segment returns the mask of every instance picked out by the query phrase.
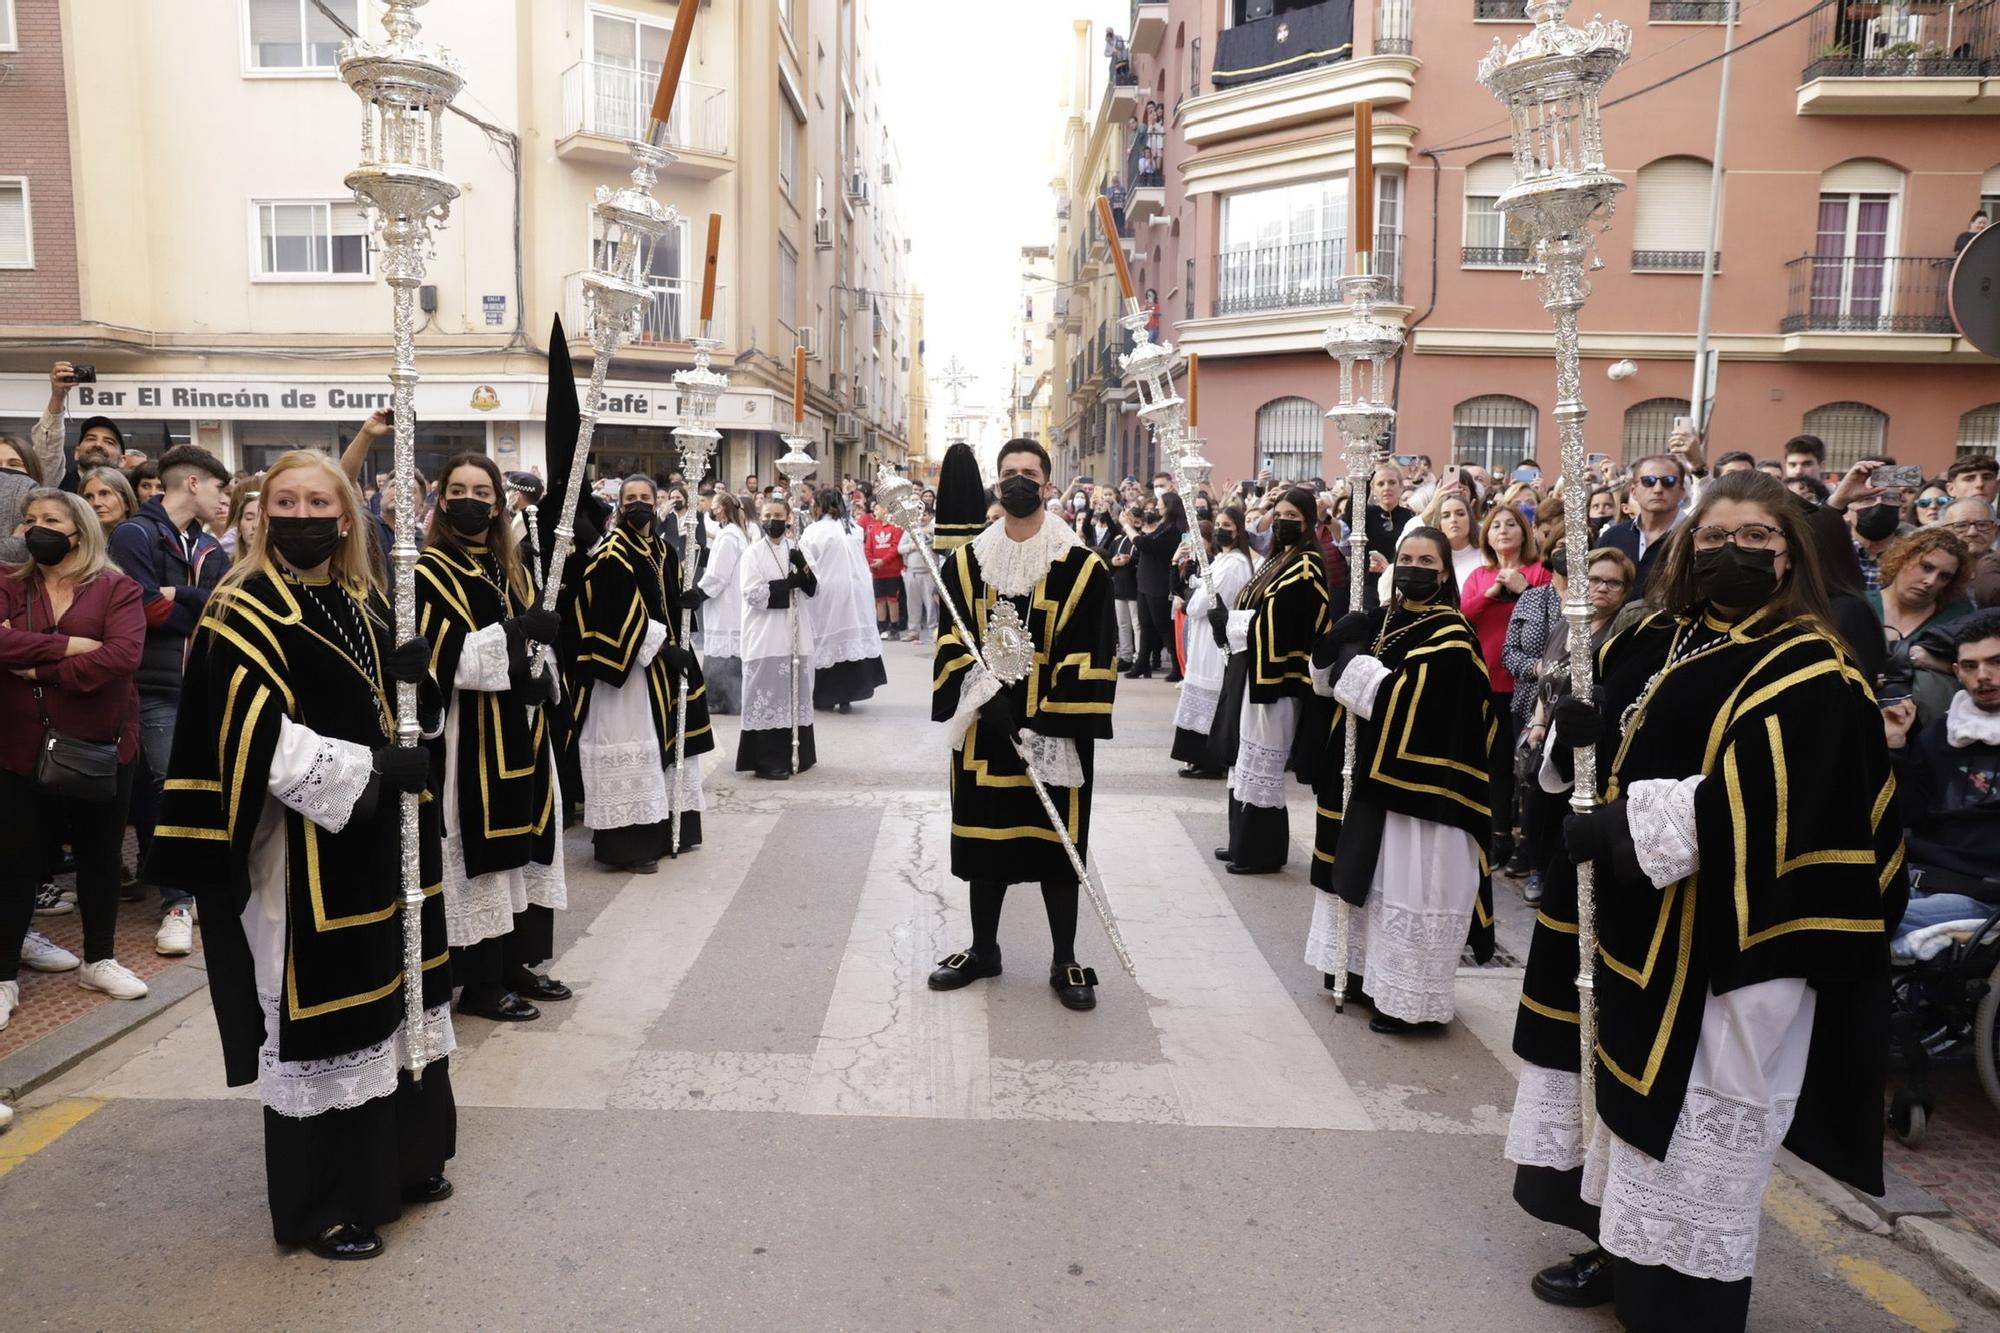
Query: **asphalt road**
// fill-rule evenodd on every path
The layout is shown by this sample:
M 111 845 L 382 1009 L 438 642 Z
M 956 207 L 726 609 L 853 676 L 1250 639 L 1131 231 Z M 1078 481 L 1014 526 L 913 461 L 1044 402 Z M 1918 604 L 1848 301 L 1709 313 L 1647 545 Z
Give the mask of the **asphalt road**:
M 929 1329 L 1612 1329 L 1609 1313 L 1557 1311 L 1532 1299 L 1527 1275 L 1583 1244 L 1518 1212 L 1501 1152 L 1516 1067 L 1507 1049 L 1519 972 L 1504 965 L 1461 972 L 1461 1020 L 1439 1037 L 1403 1042 L 1367 1033 L 1365 1012 L 1336 1016 L 1302 954 L 1313 894 L 1304 877 L 1310 804 L 1294 807 L 1292 868 L 1279 877 L 1229 878 L 1208 854 L 1222 836 L 1221 784 L 1180 781 L 1166 755 L 1175 693 L 1160 681 L 1123 683 L 1114 743 L 1101 749 L 1093 857 L 1138 967 L 1125 976 L 1086 908 L 1079 946 L 1103 981 L 1096 1013 L 1069 1014 L 1048 990 L 1040 895 L 1022 889 L 1002 922 L 1007 975 L 946 996 L 922 986 L 933 962 L 968 941 L 963 888 L 946 871 L 942 741 L 927 720 L 928 652 L 890 644 L 891 687 L 851 715 L 818 718 L 819 769 L 781 786 L 710 772 L 706 847 L 650 878 L 606 874 L 589 865 L 587 835 L 569 838 L 572 896 L 552 970 L 579 993 L 528 1026 L 459 1020 L 457 1196 L 385 1228 L 389 1253 L 370 1264 L 333 1265 L 270 1242 L 257 1102 L 226 1090 L 206 993 L 198 993 L 35 1094 L 0 1147 L 0 1300 L 8 1328 L 552 1329 L 626 1327 Z M 1751 1325 L 1767 1330 L 1991 1327 L 1990 1319 L 1912 1254 L 1838 1220 L 1782 1175 L 1768 1199 Z M 1530 913 L 1510 894 L 1502 900 L 1502 964 L 1525 951 Z M 734 756 L 734 727 L 723 719 L 718 755 Z

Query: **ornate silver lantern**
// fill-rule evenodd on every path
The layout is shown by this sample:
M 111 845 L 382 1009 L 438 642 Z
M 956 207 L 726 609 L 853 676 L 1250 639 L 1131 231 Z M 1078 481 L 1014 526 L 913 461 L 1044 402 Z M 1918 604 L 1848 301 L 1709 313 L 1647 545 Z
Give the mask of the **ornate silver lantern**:
M 415 568 L 418 560 L 414 439 L 416 298 L 431 248 L 433 229 L 443 224 L 460 189 L 444 172 L 442 119 L 464 82 L 458 63 L 443 50 L 422 41 L 414 11 L 426 0 L 387 0 L 381 42 L 356 37 L 341 46 L 340 76 L 363 102 L 361 163 L 344 180 L 358 202 L 370 209 L 378 244 L 378 263 L 391 289 L 394 362 L 390 375 L 394 413 L 395 537 L 391 552 L 396 641 L 416 637 Z M 421 872 L 417 796 L 404 794 L 400 803 L 402 864 L 400 901 L 403 919 L 404 1029 L 413 1078 L 434 1058 L 424 1023 Z M 419 742 L 416 685 L 402 682 L 397 688 L 397 744 L 414 748 Z
M 1557 421 L 1565 493 L 1573 503 L 1588 494 L 1578 319 L 1590 291 L 1588 271 L 1602 266 L 1595 253 L 1595 237 L 1605 229 L 1623 183 L 1605 169 L 1600 104 L 1602 89 L 1630 54 L 1631 34 L 1626 24 L 1596 18 L 1582 29 L 1564 23 L 1571 0 L 1528 0 L 1526 10 L 1535 27 L 1507 48 L 1497 41 L 1478 67 L 1478 80 L 1507 107 L 1512 124 L 1515 183 L 1498 198 L 1497 208 L 1524 227 L 1531 247 L 1531 263 L 1523 274 L 1539 278 L 1541 302 L 1553 321 L 1556 357 Z M 1586 1128 L 1594 1115 L 1596 1008 L 1594 989 L 1597 936 L 1592 866 L 1578 865 L 1580 1099 Z M 1587 523 L 1572 520 L 1564 526 L 1570 576 L 1563 610 L 1568 624 L 1572 689 L 1578 699 L 1590 700 L 1593 687 L 1590 641 L 1591 614 L 1586 577 Z M 1596 803 L 1596 755 L 1589 746 L 1576 749 L 1571 809 L 1585 813 Z

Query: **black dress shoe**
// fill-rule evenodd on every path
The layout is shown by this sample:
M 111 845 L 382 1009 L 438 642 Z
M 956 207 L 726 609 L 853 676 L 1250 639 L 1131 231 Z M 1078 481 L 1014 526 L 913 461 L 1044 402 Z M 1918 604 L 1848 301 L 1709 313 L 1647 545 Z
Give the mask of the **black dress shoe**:
M 839 714 L 850 714 L 852 711 L 852 704 L 848 701 L 843 701 L 836 704 L 834 711 Z
M 1434 1022 L 1411 1022 L 1377 1011 L 1368 1025 L 1371 1032 L 1387 1035 L 1417 1035 L 1442 1031 L 1444 1024 Z
M 1195 764 L 1187 764 L 1178 770 L 1178 776 L 1188 779 L 1207 780 L 1221 779 L 1224 775 L 1221 771 L 1205 768 Z
M 569 987 L 554 979 L 537 973 L 524 965 L 517 965 L 508 972 L 508 984 L 516 994 L 532 1001 L 559 1002 L 573 998 L 573 993 Z
M 440 1174 L 427 1179 L 415 1186 L 406 1187 L 403 1192 L 403 1202 L 411 1204 L 429 1204 L 441 1202 L 452 1197 L 455 1191 L 451 1181 Z
M 1096 1007 L 1094 988 L 1099 982 L 1093 969 L 1071 964 L 1053 964 L 1050 975 L 1050 986 L 1056 990 L 1061 1003 L 1067 1008 L 1076 1011 L 1089 1011 Z
M 627 873 L 639 875 L 652 875 L 658 873 L 658 859 L 651 859 L 622 867 Z
M 1261 875 L 1277 873 L 1284 868 L 1280 865 L 1276 866 L 1252 867 L 1233 862 L 1229 862 L 1225 867 L 1226 872 L 1233 875 Z
M 1613 1300 L 1614 1258 L 1602 1248 L 1594 1248 L 1535 1274 L 1530 1283 L 1533 1294 L 1544 1302 L 1571 1308 L 1585 1308 L 1607 1304 Z
M 1232 858 L 1228 846 L 1218 847 L 1213 849 L 1213 854 L 1215 859 L 1220 862 L 1227 863 L 1231 862 Z
M 771 781 L 782 781 L 787 780 L 793 775 L 787 770 L 770 770 L 760 769 L 755 771 L 755 777 L 762 780 Z
M 962 988 L 975 980 L 1001 975 L 1002 961 L 997 949 L 988 957 L 966 949 L 941 961 L 928 978 L 928 985 L 931 990 L 948 991 Z
M 1173 684 L 1183 682 L 1184 676 L 1179 671 L 1170 672 L 1164 677 L 1165 683 Z
M 524 1022 L 540 1018 L 540 1010 L 513 991 L 488 991 L 477 993 L 469 990 L 461 995 L 458 1012 L 499 1022 Z
M 351 1223 L 337 1223 L 314 1236 L 307 1243 L 308 1248 L 321 1258 L 331 1260 L 359 1260 L 372 1259 L 385 1251 L 385 1243 L 374 1230 Z

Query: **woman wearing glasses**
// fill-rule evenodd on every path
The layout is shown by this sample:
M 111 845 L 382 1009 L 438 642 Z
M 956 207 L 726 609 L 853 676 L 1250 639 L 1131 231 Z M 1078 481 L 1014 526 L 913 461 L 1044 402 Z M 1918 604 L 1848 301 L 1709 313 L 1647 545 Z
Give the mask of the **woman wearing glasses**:
M 1557 708 L 1544 789 L 1559 789 L 1568 745 L 1598 746 L 1600 796 L 1593 810 L 1564 820 L 1569 859 L 1595 864 L 1598 937 L 1595 1117 L 1586 1143 L 1577 1098 L 1576 936 L 1555 929 L 1536 933 L 1514 1045 L 1527 1062 L 1508 1140 L 1507 1157 L 1536 1171 L 1540 1194 L 1516 1188 L 1524 1207 L 1551 1221 L 1596 1232 L 1600 1247 L 1536 1276 L 1536 1294 L 1568 1306 L 1615 1301 L 1627 1329 L 1745 1326 L 1764 1190 L 1779 1143 L 1870 1194 L 1881 1191 L 1881 1113 L 1887 1044 L 1886 937 L 1907 898 L 1890 767 L 1874 696 L 1829 629 L 1827 603 L 1802 513 L 1776 480 L 1752 471 L 1715 479 L 1669 542 L 1650 587 L 1651 614 L 1604 647 L 1595 706 L 1571 699 Z
M 1951 497 L 1942 480 L 1933 480 L 1925 486 L 1911 502 L 1905 515 L 1905 521 L 1919 527 L 1926 527 L 1938 524 L 1942 521 L 1945 508 L 1951 504 Z

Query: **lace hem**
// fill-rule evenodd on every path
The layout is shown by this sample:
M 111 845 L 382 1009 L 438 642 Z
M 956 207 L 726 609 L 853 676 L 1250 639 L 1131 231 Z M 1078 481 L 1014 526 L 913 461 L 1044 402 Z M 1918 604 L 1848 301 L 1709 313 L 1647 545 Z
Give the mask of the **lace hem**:
M 1029 762 L 1037 775 L 1048 785 L 1065 788 L 1077 788 L 1083 785 L 1084 777 L 1077 748 L 1073 740 L 1062 737 L 1051 737 L 1030 732 L 1023 735 L 1022 740 Z
M 594 831 L 657 822 L 668 818 L 667 780 L 658 744 L 649 736 L 644 740 L 610 744 L 583 743 L 579 748 L 579 766 L 584 788 L 584 823 Z
M 1582 1113 L 1579 1074 L 1527 1064 L 1522 1069 L 1504 1151 L 1504 1158 L 1519 1165 L 1569 1171 L 1583 1164 L 1585 1157 L 1582 1133 Z
M 443 904 L 448 945 L 461 949 L 507 933 L 512 929 L 514 915 L 528 906 L 524 877 L 518 870 L 502 871 L 474 877 L 467 876 L 462 837 L 454 833 L 443 840 Z
M 1220 690 L 1197 686 L 1184 681 L 1174 721 L 1177 728 L 1205 734 L 1210 731 L 1219 704 Z
M 283 805 L 331 833 L 342 832 L 373 776 L 371 750 L 358 744 L 333 738 L 312 737 L 315 747 L 303 771 L 274 788 L 270 794 Z M 284 718 L 285 727 L 306 730 Z
M 1336 942 L 1338 914 L 1344 901 L 1331 892 L 1315 892 L 1314 908 L 1303 961 L 1324 975 L 1336 975 L 1346 966 L 1340 959 Z
M 1349 662 L 1333 688 L 1333 697 L 1341 704 L 1365 720 L 1371 720 L 1375 701 L 1382 684 L 1392 673 L 1378 658 L 1362 654 Z
M 510 666 L 504 622 L 496 622 L 465 636 L 452 684 L 454 689 L 487 692 L 500 692 L 508 688 L 510 677 Z
M 1007 537 L 1004 523 L 995 523 L 980 533 L 972 543 L 982 582 L 1003 596 L 1016 597 L 1029 595 L 1047 574 L 1052 564 L 1071 548 L 1082 544 L 1072 528 L 1054 514 L 1046 514 L 1038 532 L 1025 542 L 1017 542 Z
M 265 1015 L 267 1038 L 259 1053 L 260 1096 L 264 1105 L 287 1118 L 306 1118 L 334 1111 L 353 1109 L 396 1091 L 399 1072 L 412 1066 L 404 1030 L 400 1025 L 391 1037 L 357 1051 L 319 1060 L 283 1061 L 277 1054 L 278 1017 L 275 997 L 260 996 Z M 424 1022 L 427 1045 L 436 1060 L 448 1056 L 457 1049 L 448 1005 L 426 1010 Z
M 547 865 L 531 861 L 522 870 L 529 905 L 563 911 L 568 906 L 566 880 L 562 857 L 562 841 L 559 833 L 556 840 L 555 862 Z
M 1230 790 L 1240 802 L 1262 808 L 1282 808 L 1285 803 L 1287 751 L 1259 745 L 1245 738 L 1240 740 L 1236 763 L 1230 771 Z
M 1612 1253 L 1636 1263 L 1667 1267 L 1696 1278 L 1726 1282 L 1751 1277 L 1754 1273 L 1763 1197 L 1775 1157 L 1797 1109 L 1795 1096 L 1767 1106 L 1690 1084 L 1663 1162 L 1657 1161 L 1618 1138 L 1598 1118 L 1584 1166 L 1582 1197 L 1601 1206 L 1600 1243 Z
M 1410 1022 L 1449 1022 L 1455 1015 L 1455 979 L 1468 927 L 1467 913 L 1448 910 L 1419 911 L 1390 904 L 1379 886 L 1370 895 L 1364 911 L 1355 914 L 1350 935 L 1349 970 L 1364 976 L 1363 986 L 1378 1012 Z
M 1694 873 L 1700 860 L 1696 841 L 1695 792 L 1703 778 L 1698 775 L 1684 780 L 1646 779 L 1634 781 L 1627 790 L 1627 818 L 1639 865 L 1656 888 L 1663 889 Z
M 744 659 L 742 730 L 789 730 L 793 721 L 793 702 L 791 657 Z M 797 698 L 799 726 L 803 727 L 812 725 L 814 670 L 809 659 L 801 663 Z
M 742 635 L 740 628 L 706 628 L 697 636 L 705 663 L 713 659 L 732 659 L 741 657 Z
M 821 669 L 851 661 L 863 661 L 881 657 L 881 640 L 877 631 L 871 627 L 855 630 L 827 639 L 816 639 L 813 657 L 815 669 Z

